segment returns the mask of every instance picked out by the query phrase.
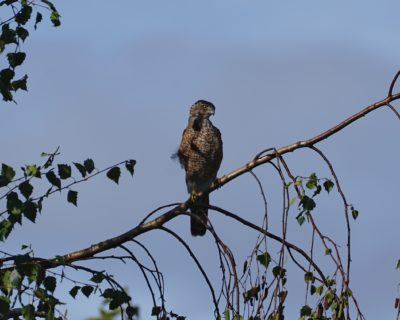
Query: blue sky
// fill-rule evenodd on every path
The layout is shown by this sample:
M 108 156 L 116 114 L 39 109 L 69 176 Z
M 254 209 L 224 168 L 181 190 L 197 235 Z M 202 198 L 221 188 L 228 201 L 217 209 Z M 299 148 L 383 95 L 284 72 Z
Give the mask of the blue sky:
M 130 158 L 138 160 L 134 180 L 123 177 L 119 188 L 102 177 L 79 187 L 78 209 L 65 204 L 65 195 L 54 195 L 36 225 L 27 223 L 13 234 L 6 246 L 12 249 L 30 241 L 39 256 L 50 257 L 86 247 L 91 244 L 119 234 L 136 225 L 146 213 L 163 204 L 184 201 L 187 197 L 183 170 L 169 157 L 178 147 L 190 105 L 198 99 L 208 99 L 216 105 L 216 114 L 212 121 L 222 132 L 224 143 L 224 158 L 220 171 L 221 176 L 242 165 L 266 147 L 278 147 L 317 135 L 369 104 L 384 98 L 393 75 L 399 68 L 400 45 L 398 41 L 400 3 L 396 1 L 236 1 L 104 1 L 55 1 L 62 17 L 62 26 L 55 30 L 46 21 L 33 33 L 25 46 L 28 56 L 24 67 L 29 76 L 29 92 L 16 95 L 18 105 L 1 103 L 0 122 L 4 135 L 0 142 L 3 162 L 17 166 L 40 161 L 39 153 L 61 147 L 60 162 L 82 161 L 92 157 L 99 168 Z M 395 318 L 393 305 L 400 277 L 394 266 L 399 257 L 398 173 L 399 153 L 396 143 L 399 131 L 398 120 L 387 110 L 379 110 L 319 145 L 333 162 L 348 198 L 360 212 L 360 218 L 352 224 L 353 240 L 352 288 L 368 319 Z M 166 279 L 168 307 L 195 320 L 212 318 L 212 308 L 206 287 L 190 259 L 178 244 L 160 231 L 141 238 L 158 258 Z M 262 221 L 262 204 L 256 184 L 250 176 L 243 176 L 212 194 L 211 201 L 258 224 Z M 193 246 L 215 283 L 221 280 L 214 245 L 210 236 L 194 239 L 190 237 L 188 219 L 181 218 L 170 225 Z M 254 244 L 256 235 L 216 215 L 211 216 L 217 229 L 237 254 L 238 265 L 242 264 Z M 319 203 L 317 218 L 326 233 L 336 239 L 345 248 L 345 231 L 339 197 L 333 195 Z M 150 299 L 137 268 L 110 264 L 120 280 L 128 286 L 146 319 L 149 311 Z M 272 231 L 279 230 L 280 182 L 269 166 L 255 170 L 262 180 L 269 200 Z M 311 151 L 302 150 L 286 157 L 296 175 L 308 176 L 312 171 L 321 176 L 329 176 L 327 168 Z M 288 261 L 289 278 L 288 319 L 295 319 L 304 300 L 302 277 Z M 70 319 L 82 319 L 97 312 L 98 299 L 73 301 L 67 297 Z M 290 238 L 307 246 L 310 234 L 307 226 L 297 227 L 294 209 L 290 219 Z

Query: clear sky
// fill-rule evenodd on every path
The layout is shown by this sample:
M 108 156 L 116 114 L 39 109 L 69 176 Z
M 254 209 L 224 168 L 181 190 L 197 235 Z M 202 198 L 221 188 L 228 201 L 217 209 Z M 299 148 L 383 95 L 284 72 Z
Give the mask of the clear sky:
M 134 180 L 123 177 L 119 187 L 101 177 L 79 187 L 78 209 L 66 204 L 65 195 L 54 195 L 35 225 L 27 222 L 12 235 L 6 247 L 10 250 L 28 242 L 33 245 L 38 256 L 49 257 L 79 249 L 126 231 L 137 224 L 145 214 L 163 204 L 184 201 L 187 197 L 183 170 L 169 157 L 178 147 L 190 105 L 198 99 L 210 100 L 216 105 L 216 115 L 212 120 L 221 130 L 224 143 L 224 158 L 219 175 L 226 174 L 253 158 L 259 151 L 269 147 L 278 147 L 314 136 L 370 104 L 384 98 L 393 75 L 399 69 L 400 43 L 398 39 L 400 26 L 398 1 L 315 1 L 246 1 L 242 0 L 164 1 L 136 1 L 71 0 L 55 2 L 62 16 L 62 26 L 56 30 L 46 22 L 33 32 L 25 45 L 28 55 L 24 68 L 29 75 L 29 92 L 16 95 L 18 105 L 1 103 L 0 113 L 2 162 L 17 166 L 40 161 L 39 153 L 61 147 L 60 162 L 82 161 L 89 157 L 94 159 L 99 168 L 130 158 L 138 160 Z M 397 140 L 400 129 L 398 121 L 389 110 L 379 110 L 319 145 L 334 164 L 348 198 L 360 212 L 359 220 L 352 224 L 353 246 L 352 288 L 367 319 L 395 319 L 394 300 L 398 293 L 399 273 L 394 266 L 399 258 L 398 165 L 400 156 Z M 213 310 L 206 286 L 193 263 L 179 244 L 160 231 L 139 238 L 158 258 L 165 277 L 168 307 L 194 320 L 211 319 Z M 211 202 L 236 213 L 258 224 L 262 221 L 263 208 L 256 182 L 249 176 L 244 176 L 210 195 Z M 169 225 L 192 244 L 215 284 L 221 279 L 212 236 L 191 239 L 188 218 L 180 218 Z M 236 253 L 239 267 L 254 245 L 256 234 L 212 214 L 214 225 Z M 345 249 L 345 228 L 339 199 L 335 194 L 321 204 L 316 214 L 326 233 L 336 239 Z M 127 286 L 147 320 L 151 301 L 136 267 L 110 264 L 121 282 Z M 312 172 L 328 177 L 327 167 L 310 151 L 301 151 L 286 157 L 297 175 L 307 176 Z M 262 180 L 269 200 L 271 220 L 279 221 L 280 184 L 271 167 L 255 170 Z M 295 276 L 302 278 L 288 260 L 289 289 L 287 319 L 296 319 L 304 298 L 304 286 Z M 97 314 L 98 299 L 74 301 L 66 296 L 71 320 Z M 294 209 L 290 217 L 289 239 L 306 244 L 309 239 L 309 226 L 297 226 Z M 270 231 L 281 232 L 278 222 Z

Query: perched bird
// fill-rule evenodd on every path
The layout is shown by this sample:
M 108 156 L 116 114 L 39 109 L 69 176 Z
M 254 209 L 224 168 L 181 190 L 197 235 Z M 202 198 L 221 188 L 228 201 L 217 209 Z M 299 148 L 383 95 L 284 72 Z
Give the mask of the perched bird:
M 186 172 L 186 181 L 187 189 L 191 196 L 193 203 L 191 210 L 192 214 L 199 218 L 191 217 L 191 234 L 194 236 L 203 236 L 206 232 L 206 228 L 208 209 L 205 207 L 209 205 L 209 193 L 205 194 L 197 198 L 197 193 L 206 191 L 215 180 L 223 157 L 223 149 L 220 131 L 214 126 L 210 120 L 210 116 L 215 114 L 215 108 L 213 104 L 204 100 L 199 100 L 191 106 L 188 125 L 183 132 L 182 139 L 177 155 L 182 166 Z

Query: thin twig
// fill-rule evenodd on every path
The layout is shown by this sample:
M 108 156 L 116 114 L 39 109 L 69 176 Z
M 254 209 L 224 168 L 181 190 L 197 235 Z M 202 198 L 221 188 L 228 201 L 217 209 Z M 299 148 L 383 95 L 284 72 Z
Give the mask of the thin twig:
M 218 303 L 216 297 L 214 289 L 205 271 L 197 258 L 193 252 L 187 244 L 181 237 L 171 230 L 165 227 L 161 227 L 160 229 L 170 234 L 178 240 L 185 248 L 186 249 L 193 260 L 203 276 L 210 290 L 215 309 L 215 312 L 216 318 L 221 315 L 218 307 Z

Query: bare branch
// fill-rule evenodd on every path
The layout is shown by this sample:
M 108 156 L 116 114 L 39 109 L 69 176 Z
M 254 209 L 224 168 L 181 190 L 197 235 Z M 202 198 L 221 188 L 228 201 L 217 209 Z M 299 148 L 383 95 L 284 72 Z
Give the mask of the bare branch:
M 170 234 L 178 240 L 185 248 L 188 252 L 192 259 L 193 259 L 204 278 L 210 290 L 212 297 L 213 302 L 215 309 L 215 314 L 216 318 L 221 315 L 220 314 L 220 313 L 214 289 L 205 271 L 202 266 L 193 252 L 184 240 L 174 232 L 171 230 L 165 227 L 161 227 L 160 229 Z
M 309 257 L 305 251 L 293 244 L 285 240 L 285 241 L 280 237 L 275 235 L 248 221 L 224 209 L 214 206 L 210 206 L 210 208 L 215 211 L 219 212 L 229 217 L 234 219 L 247 226 L 255 230 L 264 234 L 268 237 L 272 239 L 281 243 L 285 243 L 286 247 L 293 250 L 297 252 L 301 255 L 313 266 L 320 276 L 324 284 L 329 287 L 329 284 L 325 278 L 324 274 L 315 262 Z
M 393 90 L 398 78 L 400 75 L 400 70 L 399 70 L 394 77 L 390 85 L 388 93 L 388 97 L 392 97 L 393 95 Z

